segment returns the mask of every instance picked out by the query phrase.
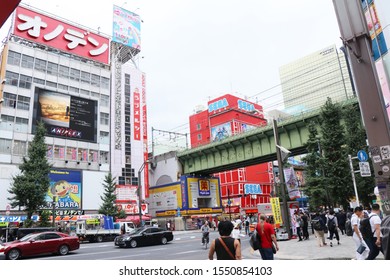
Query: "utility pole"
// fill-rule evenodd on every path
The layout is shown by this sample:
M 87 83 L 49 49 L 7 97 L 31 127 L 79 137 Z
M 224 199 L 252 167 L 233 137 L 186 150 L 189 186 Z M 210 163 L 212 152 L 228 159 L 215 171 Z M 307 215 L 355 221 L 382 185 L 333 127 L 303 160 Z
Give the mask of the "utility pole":
M 370 152 L 373 159 L 374 175 L 379 191 L 387 192 L 387 197 L 390 197 L 390 142 L 389 119 L 386 110 L 382 92 L 376 72 L 374 63 L 372 58 L 371 41 L 365 17 L 362 10 L 361 0 L 333 0 L 333 2 L 339 26 L 342 39 L 346 49 L 351 65 L 359 101 L 359 105 L 361 110 L 368 139 Z M 382 206 L 382 210 L 386 215 L 390 215 L 390 204 L 389 200 L 385 200 Z
M 352 180 L 353 180 L 354 189 L 356 200 L 357 206 L 361 205 L 360 204 L 359 198 L 358 195 L 356 181 L 355 176 L 355 172 L 353 166 L 352 159 L 351 155 L 348 155 L 349 163 L 351 171 Z
M 277 122 L 274 118 L 273 121 L 273 129 L 275 142 L 277 158 L 279 170 L 279 179 L 280 183 L 281 193 L 283 199 L 282 204 L 282 212 L 283 222 L 285 227 L 288 234 L 288 238 L 290 239 L 291 237 L 290 226 L 290 214 L 288 209 L 286 190 L 285 182 L 284 178 L 283 161 L 281 151 L 282 153 L 280 144 L 279 135 L 277 128 Z

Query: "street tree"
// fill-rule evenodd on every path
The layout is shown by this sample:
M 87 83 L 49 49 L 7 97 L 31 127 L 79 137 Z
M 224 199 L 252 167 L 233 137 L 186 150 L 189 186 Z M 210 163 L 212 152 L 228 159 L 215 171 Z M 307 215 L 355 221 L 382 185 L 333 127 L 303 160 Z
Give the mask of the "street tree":
M 126 216 L 125 212 L 122 210 L 118 210 L 118 209 L 115 203 L 116 203 L 116 196 L 115 192 L 116 186 L 116 181 L 115 183 L 116 178 L 113 178 L 111 172 L 109 172 L 105 177 L 103 185 L 104 187 L 104 193 L 100 197 L 102 201 L 102 204 L 98 210 L 99 214 L 102 214 L 108 216 L 112 216 L 114 219 L 119 218 L 125 218 Z
M 366 138 L 366 132 L 362 125 L 361 116 L 358 104 L 351 104 L 345 108 L 343 113 L 345 122 L 346 134 L 346 139 L 347 153 L 353 157 L 355 157 L 359 150 L 365 150 L 368 154 Z M 358 172 L 355 176 L 357 188 L 359 199 L 361 204 L 365 205 L 369 205 L 374 198 L 373 194 L 373 190 L 375 185 L 374 177 L 362 177 Z M 354 170 L 359 170 L 359 162 L 356 160 L 352 160 Z M 351 189 L 353 189 L 353 184 L 351 174 L 349 173 L 350 182 L 348 186 Z M 373 166 L 370 160 L 369 161 L 371 165 L 371 170 L 373 170 Z
M 331 98 L 328 98 L 325 104 L 321 108 L 320 117 L 321 121 L 320 125 L 322 138 L 321 139 L 322 157 L 321 164 L 323 171 L 324 182 L 329 195 L 330 203 L 333 207 L 337 205 L 347 206 L 352 195 L 353 195 L 353 191 L 347 187 L 350 182 L 349 173 L 350 175 L 347 152 L 345 145 L 345 131 L 341 121 L 343 116 L 341 106 L 338 104 L 332 102 Z
M 23 157 L 23 162 L 19 166 L 20 173 L 13 177 L 13 181 L 8 191 L 11 195 L 9 199 L 10 203 L 13 208 L 17 207 L 26 212 L 27 216 L 24 226 L 28 226 L 32 224 L 31 217 L 38 210 L 46 207 L 46 202 L 45 198 L 50 186 L 49 174 L 51 167 L 46 157 L 47 151 L 47 146 L 45 143 L 45 137 L 46 129 L 43 122 L 39 122 L 37 125 L 34 137 L 28 148 L 27 157 Z
M 304 194 L 308 197 L 310 208 L 314 211 L 320 207 L 326 204 L 323 202 L 328 202 L 327 187 L 323 178 L 323 167 L 321 164 L 321 152 L 320 147 L 321 145 L 316 126 L 316 123 L 313 121 L 308 124 L 309 136 L 306 145 L 307 149 L 307 153 L 303 160 L 306 164 L 305 173 L 305 181 Z M 330 203 L 326 203 L 327 206 Z

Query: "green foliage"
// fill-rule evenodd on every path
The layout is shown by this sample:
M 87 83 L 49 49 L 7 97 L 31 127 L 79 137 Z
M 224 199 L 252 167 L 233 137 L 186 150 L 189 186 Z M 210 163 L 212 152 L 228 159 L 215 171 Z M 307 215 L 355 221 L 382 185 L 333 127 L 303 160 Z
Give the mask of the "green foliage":
M 362 125 L 360 111 L 357 103 L 356 105 L 351 105 L 345 108 L 344 112 L 344 116 L 346 131 L 346 140 L 347 150 L 348 154 L 355 158 L 359 150 L 365 150 L 368 154 L 367 148 L 366 137 L 366 133 Z M 360 174 L 356 174 L 355 179 L 360 202 L 363 205 L 369 205 L 374 198 L 376 197 L 372 195 L 375 184 L 375 181 L 373 177 L 361 177 Z M 354 170 L 359 170 L 358 160 L 352 160 Z M 349 188 L 353 188 L 353 183 L 351 178 Z M 372 161 L 370 163 L 371 171 L 373 171 Z
M 121 211 L 120 212 L 115 204 L 116 199 L 115 190 L 116 187 L 115 178 L 113 178 L 111 173 L 109 173 L 105 176 L 104 185 L 103 183 L 104 189 L 104 193 L 99 197 L 101 198 L 103 203 L 100 207 L 98 211 L 99 213 L 108 216 L 112 216 L 114 219 L 119 218 L 125 218 L 126 216 L 125 212 L 123 210 Z
M 32 215 L 38 210 L 46 206 L 45 197 L 50 185 L 49 175 L 51 166 L 46 158 L 47 148 L 45 141 L 46 128 L 41 121 L 37 126 L 35 135 L 28 149 L 27 157 L 23 157 L 23 163 L 19 165 L 20 173 L 13 177 L 13 181 L 12 185 L 8 191 L 11 195 L 9 199 L 12 207 L 19 207 L 27 213 L 27 220 L 24 222 L 25 226 L 30 224 Z
M 49 227 L 53 224 L 52 223 L 49 219 L 52 214 L 51 212 L 47 210 L 43 210 L 42 212 L 41 210 L 39 214 L 40 216 L 39 226 L 41 227 Z

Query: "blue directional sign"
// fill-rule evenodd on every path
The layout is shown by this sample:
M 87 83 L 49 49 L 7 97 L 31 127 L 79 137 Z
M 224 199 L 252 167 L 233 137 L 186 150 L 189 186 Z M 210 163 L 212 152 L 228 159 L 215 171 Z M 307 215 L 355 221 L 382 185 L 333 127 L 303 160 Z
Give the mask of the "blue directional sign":
M 359 150 L 357 154 L 357 156 L 359 160 L 359 161 L 364 162 L 366 162 L 368 160 L 368 156 L 366 152 L 363 150 Z

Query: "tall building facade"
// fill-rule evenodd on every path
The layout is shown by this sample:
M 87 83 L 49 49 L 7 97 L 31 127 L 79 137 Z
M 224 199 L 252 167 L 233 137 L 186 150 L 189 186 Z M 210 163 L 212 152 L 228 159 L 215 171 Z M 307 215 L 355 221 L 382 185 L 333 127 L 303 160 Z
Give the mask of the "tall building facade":
M 266 125 L 266 121 L 264 118 L 262 106 L 229 94 L 226 94 L 208 102 L 206 111 L 198 108 L 195 114 L 190 116 L 190 131 L 191 147 L 196 147 L 214 142 L 219 141 L 236 134 L 239 134 L 259 126 Z M 273 167 L 272 163 L 265 163 L 243 168 L 212 174 L 220 179 L 221 195 L 225 215 L 241 216 L 257 213 L 257 204 L 262 203 L 268 203 L 274 182 Z
M 324 105 L 329 96 L 333 102 L 338 102 L 346 100 L 354 96 L 353 88 L 351 82 L 347 63 L 343 52 L 339 50 L 333 45 L 299 59 L 283 66 L 279 70 L 284 103 L 284 111 L 293 114 L 297 114 L 319 108 Z
M 147 154 L 145 74 L 127 62 L 139 52 L 138 48 L 122 46 L 120 49 L 117 42 L 112 41 L 110 37 L 28 6 L 19 6 L 16 10 L 11 34 L 6 43 L 1 54 L 0 78 L 2 82 L 0 89 L 0 97 L 3 101 L 0 106 L 0 212 L 9 203 L 7 199 L 11 195 L 7 192 L 12 183 L 12 176 L 19 172 L 18 166 L 26 155 L 28 147 L 34 136 L 37 121 L 43 121 L 47 129 L 45 140 L 48 148 L 47 158 L 53 166 L 50 176 L 52 189 L 57 182 L 63 180 L 68 182 L 66 195 L 59 196 L 55 207 L 59 215 L 87 213 L 96 213 L 102 202 L 100 196 L 104 193 L 103 184 L 106 175 L 110 172 L 116 176 L 120 185 L 137 185 L 139 179 L 136 171 L 143 165 L 145 154 Z M 53 198 L 50 189 L 46 198 L 48 208 L 52 209 Z

